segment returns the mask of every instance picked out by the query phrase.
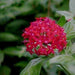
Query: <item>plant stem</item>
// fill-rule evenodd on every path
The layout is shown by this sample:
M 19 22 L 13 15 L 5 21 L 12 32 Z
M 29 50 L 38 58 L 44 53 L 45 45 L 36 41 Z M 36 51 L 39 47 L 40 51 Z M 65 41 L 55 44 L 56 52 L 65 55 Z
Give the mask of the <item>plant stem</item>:
M 50 6 L 51 2 L 52 1 L 48 0 L 48 16 L 50 16 Z

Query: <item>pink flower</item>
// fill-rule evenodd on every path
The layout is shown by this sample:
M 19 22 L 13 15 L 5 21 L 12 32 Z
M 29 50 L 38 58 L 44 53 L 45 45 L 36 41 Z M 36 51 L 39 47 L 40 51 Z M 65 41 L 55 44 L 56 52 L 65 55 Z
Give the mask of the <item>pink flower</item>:
M 47 55 L 51 53 L 54 54 L 55 53 L 55 49 L 58 49 L 58 52 L 62 51 L 66 46 L 67 43 L 66 38 L 66 33 L 64 33 L 64 29 L 55 23 L 55 21 L 50 19 L 46 17 L 42 18 L 43 17 L 37 18 L 36 17 L 36 21 L 30 23 L 30 25 L 27 29 L 26 27 L 23 34 L 22 35 L 22 36 L 24 39 L 24 44 L 26 45 L 28 53 L 29 51 L 31 55 L 32 54 L 34 53 L 38 55 Z

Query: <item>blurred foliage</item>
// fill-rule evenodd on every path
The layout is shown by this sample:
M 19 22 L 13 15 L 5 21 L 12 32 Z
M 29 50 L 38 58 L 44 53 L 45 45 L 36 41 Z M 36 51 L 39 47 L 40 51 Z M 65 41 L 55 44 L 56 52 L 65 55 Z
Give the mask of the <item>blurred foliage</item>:
M 24 28 L 28 27 L 31 21 L 34 21 L 36 17 L 49 17 L 56 20 L 56 21 L 60 26 L 64 26 L 65 30 L 68 34 L 67 33 L 68 40 L 71 39 L 75 38 L 75 21 L 73 20 L 69 22 L 67 24 L 66 21 L 67 20 L 71 18 L 73 19 L 75 14 L 75 8 L 72 8 L 75 6 L 73 6 L 75 2 L 74 0 L 70 0 L 71 1 L 69 4 L 69 0 L 38 0 L 0 0 L 0 75 L 28 75 L 30 70 L 31 75 L 36 75 L 40 74 L 39 73 L 42 75 L 66 75 L 66 73 L 62 70 L 64 69 L 59 69 L 55 64 L 53 65 L 48 62 L 43 63 L 42 62 L 44 61 L 37 58 L 37 56 L 35 55 L 30 55 L 27 51 L 26 53 L 26 48 L 23 44 L 23 40 L 21 36 L 22 32 L 23 32 Z M 69 60 L 65 60 L 70 58 L 64 58 L 67 56 L 65 56 L 61 58 L 59 57 L 54 58 L 51 60 L 50 61 L 54 63 L 58 63 L 62 64 L 67 63 L 65 62 Z M 68 49 L 66 53 L 67 54 L 68 54 L 72 53 L 73 57 L 75 53 L 74 49 L 74 45 L 75 44 L 71 45 L 71 49 L 69 50 L 73 50 L 70 52 Z M 75 59 L 72 63 L 70 62 L 68 63 L 66 67 L 68 66 L 70 71 L 72 71 L 70 68 L 71 67 L 74 65 Z M 20 71 L 25 67 L 26 67 L 22 72 Z M 66 61 L 61 63 L 60 62 L 64 60 Z M 31 59 L 36 58 L 38 59 L 31 60 Z M 41 62 L 42 64 L 44 64 L 42 68 Z M 68 64 L 73 64 L 69 66 L 68 65 Z M 48 64 L 50 65 L 49 67 L 47 66 Z M 68 47 L 70 46 L 68 43 Z M 40 73 L 40 69 L 41 69 L 41 73 Z M 30 62 L 29 62 L 30 60 L 32 61 Z M 57 61 L 58 59 L 59 61 L 57 62 Z M 72 75 L 73 72 L 71 72 Z M 62 17 L 60 16 L 63 15 Z M 70 30 L 72 29 L 73 31 Z M 27 67 L 30 66 L 29 68 Z M 35 68 L 38 67 L 37 69 Z M 55 59 L 57 59 L 56 61 Z M 35 70 L 35 74 L 34 73 Z
M 1 68 L 0 66 L 0 75 L 10 75 L 11 70 L 10 69 L 10 68 L 6 66 L 2 66 Z

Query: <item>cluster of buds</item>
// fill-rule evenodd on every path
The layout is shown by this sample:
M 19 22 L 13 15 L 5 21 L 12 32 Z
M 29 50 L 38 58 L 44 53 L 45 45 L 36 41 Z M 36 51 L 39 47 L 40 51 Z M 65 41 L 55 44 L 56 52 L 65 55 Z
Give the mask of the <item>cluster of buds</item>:
M 22 35 L 22 36 L 24 39 L 24 44 L 26 45 L 26 49 L 30 54 L 34 54 L 34 53 L 38 55 L 48 55 L 52 53 L 53 55 L 55 52 L 55 50 L 59 50 L 57 51 L 60 52 L 65 48 L 67 43 L 66 38 L 66 32 L 65 34 L 64 29 L 57 24 L 56 25 L 55 21 L 50 19 L 46 17 L 45 18 L 39 17 L 41 18 L 36 18 L 36 21 L 30 23 L 30 25 L 27 29 L 26 27 Z

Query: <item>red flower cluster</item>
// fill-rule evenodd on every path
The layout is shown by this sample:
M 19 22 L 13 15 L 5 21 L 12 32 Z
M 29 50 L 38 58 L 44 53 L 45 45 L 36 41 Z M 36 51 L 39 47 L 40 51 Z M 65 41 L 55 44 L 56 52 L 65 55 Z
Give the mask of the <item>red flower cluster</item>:
M 66 33 L 64 33 L 64 29 L 55 23 L 56 22 L 46 17 L 44 18 L 40 17 L 42 18 L 36 18 L 36 21 L 30 23 L 30 25 L 27 29 L 26 27 L 25 30 L 23 34 L 22 33 L 22 37 L 24 37 L 24 42 L 27 48 L 27 51 L 31 53 L 30 54 L 36 53 L 38 55 L 47 55 L 51 53 L 54 54 L 56 49 L 57 49 L 59 53 L 61 50 L 62 52 L 63 48 L 65 48 L 67 43 L 66 40 Z

